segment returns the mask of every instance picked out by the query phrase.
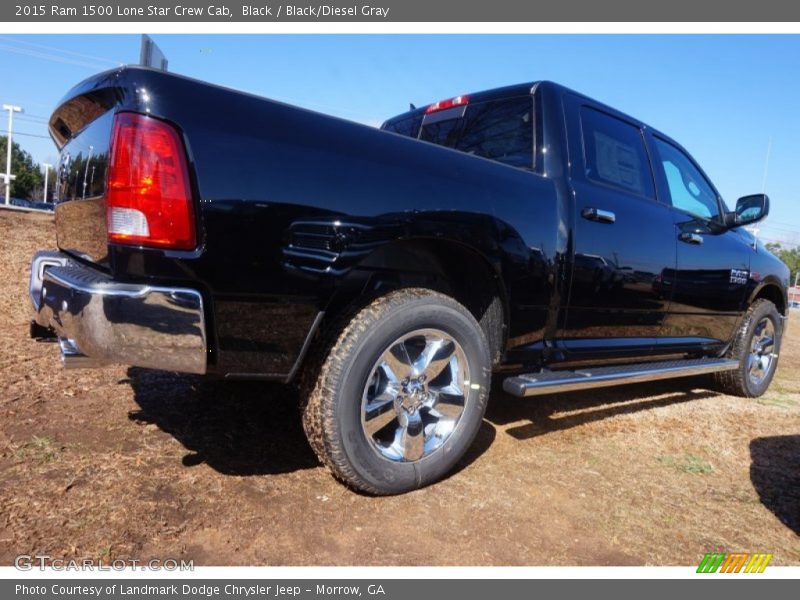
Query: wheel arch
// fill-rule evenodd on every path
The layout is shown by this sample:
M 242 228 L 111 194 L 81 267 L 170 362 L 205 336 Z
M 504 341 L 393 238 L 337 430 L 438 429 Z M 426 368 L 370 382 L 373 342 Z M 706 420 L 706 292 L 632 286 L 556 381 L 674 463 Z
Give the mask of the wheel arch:
M 778 282 L 768 277 L 756 287 L 751 293 L 748 299 L 747 306 L 751 306 L 757 299 L 765 299 L 770 301 L 774 304 L 781 315 L 786 316 L 788 307 L 786 289 Z
M 397 289 L 408 287 L 425 287 L 448 295 L 466 307 L 479 323 L 486 336 L 494 364 L 499 361 L 505 348 L 508 326 L 508 301 L 500 269 L 481 251 L 464 243 L 447 239 L 418 237 L 399 239 L 384 243 L 364 257 L 341 277 L 326 308 L 326 317 L 323 327 L 328 326 L 344 315 L 352 315 L 376 298 Z

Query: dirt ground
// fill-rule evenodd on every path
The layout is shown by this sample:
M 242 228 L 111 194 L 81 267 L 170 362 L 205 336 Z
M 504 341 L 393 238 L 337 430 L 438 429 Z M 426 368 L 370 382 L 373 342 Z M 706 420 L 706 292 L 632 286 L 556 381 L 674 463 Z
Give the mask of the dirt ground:
M 62 371 L 56 345 L 28 340 L 28 263 L 34 250 L 54 246 L 52 217 L 0 211 L 0 464 L 0 564 L 11 564 L 18 553 L 70 558 L 190 558 L 198 565 L 696 565 L 706 551 L 772 552 L 773 564 L 800 564 L 800 318 L 793 318 L 775 381 L 767 395 L 755 401 L 717 394 L 703 378 L 562 394 L 522 401 L 503 394 L 498 381 L 478 440 L 455 474 L 437 485 L 399 497 L 375 498 L 357 494 L 340 485 L 318 464 L 303 436 L 295 397 L 273 385 L 205 381 L 200 378 L 125 367 L 83 371 Z

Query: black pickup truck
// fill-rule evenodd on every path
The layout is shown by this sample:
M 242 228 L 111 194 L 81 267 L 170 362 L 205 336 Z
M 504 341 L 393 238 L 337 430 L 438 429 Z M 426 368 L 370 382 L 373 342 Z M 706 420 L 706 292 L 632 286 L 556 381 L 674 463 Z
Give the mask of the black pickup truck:
M 33 337 L 58 337 L 65 367 L 115 363 L 228 378 L 251 378 L 299 383 L 307 438 L 321 460 L 346 484 L 374 494 L 399 493 L 434 482 L 446 474 L 466 451 L 481 424 L 494 371 L 509 395 L 524 396 L 712 372 L 724 391 L 750 397 L 762 395 L 774 375 L 786 319 L 789 270 L 741 226 L 766 217 L 769 205 L 764 194 L 744 196 L 730 212 L 701 168 L 677 142 L 625 114 L 556 84 L 543 81 L 455 97 L 404 113 L 376 129 L 160 71 L 125 66 L 90 78 L 71 89 L 50 118 L 50 132 L 61 153 L 55 216 L 59 252 L 40 252 L 33 258 L 30 283 Z

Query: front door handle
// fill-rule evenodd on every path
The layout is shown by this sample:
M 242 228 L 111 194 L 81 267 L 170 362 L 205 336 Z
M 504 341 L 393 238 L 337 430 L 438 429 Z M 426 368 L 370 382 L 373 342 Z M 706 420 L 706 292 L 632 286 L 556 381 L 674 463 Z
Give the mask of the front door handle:
M 615 214 L 612 212 L 607 210 L 590 207 L 587 207 L 582 210 L 581 215 L 584 218 L 588 220 L 597 222 L 611 224 L 615 223 Z
M 698 245 L 702 244 L 704 240 L 702 236 L 696 233 L 683 232 L 679 236 L 680 241 L 690 244 Z

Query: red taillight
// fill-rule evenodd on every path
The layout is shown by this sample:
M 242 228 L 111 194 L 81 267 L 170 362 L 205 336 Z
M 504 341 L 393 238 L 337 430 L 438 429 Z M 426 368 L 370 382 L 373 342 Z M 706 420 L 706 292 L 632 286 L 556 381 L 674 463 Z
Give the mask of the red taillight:
M 426 114 L 461 106 L 467 105 L 469 101 L 469 96 L 463 95 L 445 100 L 441 100 L 433 104 L 429 105 L 426 109 Z
M 107 229 L 109 242 L 179 249 L 193 249 L 196 245 L 195 227 L 186 158 L 182 142 L 176 130 L 166 123 L 144 115 L 132 113 L 118 113 L 115 118 L 111 143 L 111 152 L 106 200 L 107 206 Z

